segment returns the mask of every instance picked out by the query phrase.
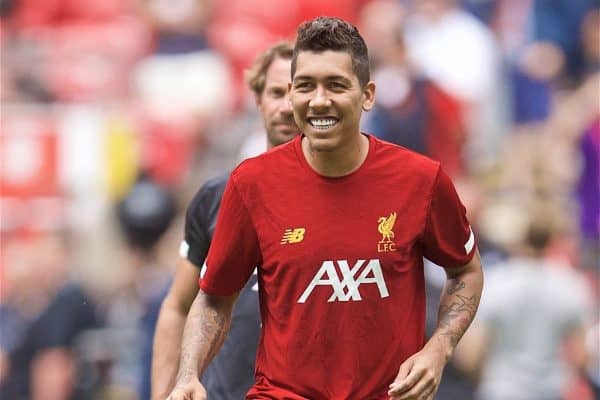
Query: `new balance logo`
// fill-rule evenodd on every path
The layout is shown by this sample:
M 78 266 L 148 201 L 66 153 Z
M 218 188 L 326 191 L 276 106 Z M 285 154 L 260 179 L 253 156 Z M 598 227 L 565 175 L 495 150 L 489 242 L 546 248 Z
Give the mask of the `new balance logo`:
M 286 229 L 280 242 L 280 244 L 295 243 L 301 242 L 304 238 L 305 228 L 297 228 L 293 229 Z
M 347 260 L 340 260 L 336 261 L 338 267 L 341 274 L 341 280 L 337 270 L 334 261 L 324 261 L 321 267 L 298 300 L 298 303 L 305 303 L 308 298 L 314 290 L 316 286 L 330 286 L 333 291 L 327 302 L 341 301 L 344 302 L 351 301 L 360 301 L 362 298 L 358 288 L 362 284 L 376 284 L 380 294 L 381 298 L 389 297 L 389 293 L 383 276 L 381 266 L 379 260 L 374 259 L 368 261 L 367 265 L 363 267 L 365 260 L 358 260 L 351 269 Z

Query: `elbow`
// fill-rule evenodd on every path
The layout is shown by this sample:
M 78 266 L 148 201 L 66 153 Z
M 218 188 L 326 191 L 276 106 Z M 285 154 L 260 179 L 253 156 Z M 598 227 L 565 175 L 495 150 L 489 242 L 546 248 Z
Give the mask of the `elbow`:
M 233 307 L 238 296 L 238 293 L 232 294 L 234 295 L 224 296 L 212 295 L 207 293 L 200 289 L 197 296 L 197 301 L 201 302 L 203 307 L 210 310 L 214 313 L 222 317 L 227 321 L 229 321 L 232 313 Z

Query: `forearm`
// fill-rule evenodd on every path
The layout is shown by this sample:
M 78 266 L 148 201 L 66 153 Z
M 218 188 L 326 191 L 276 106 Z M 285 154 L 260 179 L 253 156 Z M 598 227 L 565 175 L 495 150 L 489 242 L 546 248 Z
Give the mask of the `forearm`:
M 477 252 L 472 261 L 465 266 L 456 270 L 446 269 L 448 277 L 442 293 L 438 315 L 438 324 L 426 346 L 435 345 L 442 349 L 448 362 L 457 344 L 473 320 L 479 304 L 483 286 L 483 277 L 479 255 Z
M 157 323 L 153 346 L 152 371 L 152 400 L 165 399 L 174 385 L 176 375 L 178 371 L 182 336 L 187 314 L 177 308 L 172 306 L 166 298 L 162 306 Z
M 200 290 L 193 303 L 185 325 L 182 342 L 182 349 L 177 378 L 177 382 L 185 382 L 202 374 L 223 343 L 230 326 L 231 311 L 235 300 L 235 296 L 225 298 L 207 295 Z

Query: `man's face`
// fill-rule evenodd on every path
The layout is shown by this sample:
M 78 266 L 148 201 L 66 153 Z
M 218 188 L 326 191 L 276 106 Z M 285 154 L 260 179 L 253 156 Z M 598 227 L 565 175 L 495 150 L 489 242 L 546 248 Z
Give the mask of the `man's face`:
M 294 138 L 299 132 L 298 128 L 295 124 L 287 93 L 291 67 L 291 60 L 279 58 L 275 58 L 266 73 L 265 87 L 261 96 L 257 98 L 257 106 L 262 116 L 267 135 L 268 144 L 270 148 L 287 142 Z
M 375 86 L 371 81 L 362 89 L 352 67 L 352 60 L 349 53 L 342 51 L 334 51 L 329 50 L 322 52 L 303 51 L 298 54 L 296 62 L 296 70 L 290 88 L 290 97 L 297 125 L 307 138 L 312 149 L 318 151 L 334 151 L 356 139 L 359 133 L 359 126 L 362 109 L 369 110 L 373 107 Z

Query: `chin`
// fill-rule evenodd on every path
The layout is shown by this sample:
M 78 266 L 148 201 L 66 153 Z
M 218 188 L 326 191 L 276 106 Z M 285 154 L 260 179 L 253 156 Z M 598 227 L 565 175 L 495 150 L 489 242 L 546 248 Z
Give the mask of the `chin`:
M 338 146 L 338 142 L 334 138 L 328 137 L 320 138 L 316 138 L 312 136 L 307 135 L 307 139 L 309 143 L 310 148 L 314 151 L 325 152 L 330 152 L 336 150 Z
M 299 134 L 297 133 L 283 133 L 276 135 L 276 136 L 273 141 L 277 145 L 285 144 L 286 143 L 290 141 Z
M 292 130 L 278 131 L 280 130 L 276 131 L 267 132 L 267 134 L 269 142 L 274 143 L 272 144 L 278 145 L 283 144 L 289 141 L 299 134 L 299 132 L 291 131 Z

